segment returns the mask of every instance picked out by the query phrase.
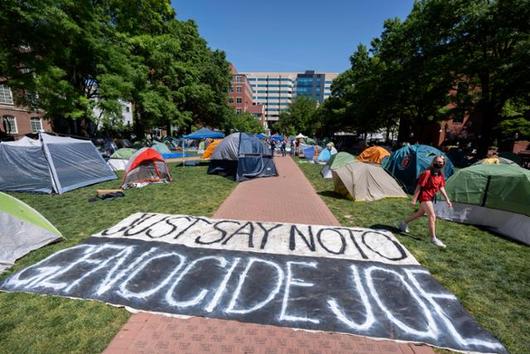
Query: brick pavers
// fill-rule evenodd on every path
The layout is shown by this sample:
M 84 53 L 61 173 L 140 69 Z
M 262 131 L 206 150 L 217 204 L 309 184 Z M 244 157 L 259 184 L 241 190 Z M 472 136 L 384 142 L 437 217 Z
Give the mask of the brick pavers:
M 287 328 L 226 320 L 195 317 L 184 319 L 143 313 L 139 313 L 132 316 L 106 349 L 106 354 L 125 353 L 278 353 L 286 354 L 294 353 L 349 353 L 366 354 L 387 353 L 410 354 L 430 354 L 434 353 L 430 347 L 399 343 L 385 340 L 375 340 L 358 336 L 326 332 L 312 332 Z M 278 177 L 256 179 L 240 183 L 215 213 L 213 217 L 247 220 L 284 222 L 329 225 L 339 225 L 338 221 L 317 194 L 294 161 L 288 157 L 276 157 L 275 161 L 279 173 Z

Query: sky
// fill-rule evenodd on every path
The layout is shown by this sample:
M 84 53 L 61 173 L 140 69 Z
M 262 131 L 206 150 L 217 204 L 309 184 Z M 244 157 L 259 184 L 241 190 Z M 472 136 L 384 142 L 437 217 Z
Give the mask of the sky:
M 179 20 L 193 19 L 198 26 L 201 36 L 206 39 L 210 48 L 223 50 L 227 55 L 227 59 L 235 65 L 238 71 L 296 71 L 313 70 L 331 72 L 341 72 L 349 68 L 349 57 L 360 43 L 369 46 L 371 39 L 382 34 L 384 19 L 396 17 L 405 19 L 412 8 L 413 0 L 261 0 L 171 0 Z

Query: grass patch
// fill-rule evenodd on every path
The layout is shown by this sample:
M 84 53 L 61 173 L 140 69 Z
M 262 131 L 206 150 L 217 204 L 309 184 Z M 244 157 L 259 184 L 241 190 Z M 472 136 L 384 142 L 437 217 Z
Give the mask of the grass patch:
M 170 184 L 152 185 L 139 189 L 126 190 L 126 197 L 108 201 L 102 200 L 91 203 L 87 200 L 96 195 L 96 189 L 120 188 L 121 179 L 100 184 L 80 189 L 60 195 L 45 195 L 21 193 L 11 193 L 13 195 L 36 209 L 58 228 L 67 239 L 32 252 L 18 261 L 14 267 L 0 277 L 4 278 L 11 273 L 33 264 L 59 250 L 75 245 L 92 234 L 109 227 L 135 212 L 153 212 L 173 214 L 186 214 L 211 216 L 236 185 L 234 181 L 218 176 L 206 175 L 206 166 L 184 167 L 169 164 L 174 181 Z M 93 301 L 82 301 L 50 296 L 16 293 L 0 293 L 0 353 L 98 353 L 102 351 L 129 317 L 129 313 L 123 309 Z
M 399 235 L 395 227 L 398 222 L 414 210 L 409 199 L 390 198 L 372 202 L 353 202 L 334 193 L 333 180 L 323 179 L 320 174 L 322 166 L 311 164 L 298 164 L 308 179 L 342 225 L 390 229 L 411 252 L 421 264 L 429 270 L 438 281 L 456 295 L 465 307 L 477 320 L 486 329 L 496 336 L 507 348 L 511 353 L 528 353 L 530 340 L 530 248 L 473 226 L 459 224 L 441 220 L 437 222 L 437 233 L 447 246 L 445 250 L 438 249 L 429 242 L 427 220 L 423 218 L 410 225 L 410 235 Z

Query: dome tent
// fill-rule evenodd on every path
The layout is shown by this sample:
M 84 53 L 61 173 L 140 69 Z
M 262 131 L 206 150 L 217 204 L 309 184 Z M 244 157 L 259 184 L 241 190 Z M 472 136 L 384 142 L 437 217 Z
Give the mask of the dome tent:
M 137 150 L 132 148 L 120 148 L 112 154 L 110 158 L 107 162 L 111 168 L 115 171 L 120 170 L 125 170 L 125 168 L 130 158 Z
M 331 158 L 333 155 L 337 154 L 337 150 L 333 147 L 332 146 L 330 150 L 327 146 L 326 148 L 322 149 L 322 150 L 319 154 L 317 160 L 318 163 L 324 164 L 328 162 Z
M 347 152 L 339 152 L 336 154 L 331 156 L 330 160 L 328 162 L 321 171 L 322 177 L 328 179 L 332 178 L 332 171 L 355 161 L 355 157 Z
M 18 141 L 0 143 L 0 191 L 16 191 L 50 193 L 54 192 L 61 194 L 75 189 L 109 180 L 116 179 L 116 176 L 90 140 L 85 140 L 56 136 L 44 133 L 39 133 L 39 139 L 35 140 L 27 138 Z
M 378 146 L 371 146 L 362 151 L 360 155 L 356 159 L 362 162 L 381 164 L 384 158 L 388 156 L 390 156 L 390 154 L 385 148 Z
M 445 203 L 435 203 L 436 214 L 441 218 L 463 223 L 485 226 L 499 233 L 530 245 L 530 171 L 513 164 L 478 164 L 459 170 L 447 181 L 446 188 L 449 197 L 453 204 L 453 209 L 449 209 Z
M 243 181 L 250 178 L 276 176 L 277 172 L 272 156 L 271 149 L 255 136 L 238 132 L 227 136 L 216 148 L 211 158 L 208 170 L 208 174 L 220 174 L 233 177 L 238 181 Z
M 142 186 L 151 183 L 156 183 L 171 182 L 171 176 L 167 165 L 161 154 L 156 150 L 152 148 L 142 148 L 135 153 L 129 160 L 125 169 L 124 178 L 122 186 L 123 189 Z
M 382 164 L 383 168 L 404 185 L 407 192 L 413 193 L 416 187 L 417 180 L 422 172 L 429 167 L 432 161 L 435 156 L 444 156 L 446 164 L 443 171 L 445 178 L 449 178 L 453 174 L 454 170 L 453 165 L 449 158 L 441 151 L 431 146 L 415 144 L 416 145 L 406 145 L 392 153 L 389 158 L 385 159 Z
M 202 159 L 210 159 L 212 155 L 217 147 L 222 141 L 224 139 L 215 139 L 207 146 L 203 154 L 202 155 Z
M 57 240 L 62 237 L 61 233 L 46 219 L 37 211 L 16 198 L 0 192 L 0 273 L 9 267 L 19 258 L 32 251 Z
M 335 188 L 335 192 L 346 196 L 356 201 L 373 201 L 388 197 L 396 197 L 407 198 L 406 194 L 395 180 L 383 168 L 378 165 L 361 162 L 355 162 L 343 166 L 337 169 L 332 172 Z

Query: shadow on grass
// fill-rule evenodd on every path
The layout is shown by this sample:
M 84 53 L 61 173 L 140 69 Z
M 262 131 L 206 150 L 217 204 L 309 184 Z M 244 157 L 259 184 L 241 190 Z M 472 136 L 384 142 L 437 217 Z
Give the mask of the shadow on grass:
M 416 236 L 410 233 L 403 233 L 395 226 L 383 224 L 374 224 L 370 226 L 369 227 L 369 228 L 376 229 L 381 229 L 389 231 L 395 234 L 413 239 L 418 241 L 422 240 L 422 238 L 418 236 Z
M 318 194 L 325 197 L 329 197 L 337 199 L 348 199 L 341 194 L 334 191 L 326 190 L 325 191 L 321 191 L 316 194 Z

